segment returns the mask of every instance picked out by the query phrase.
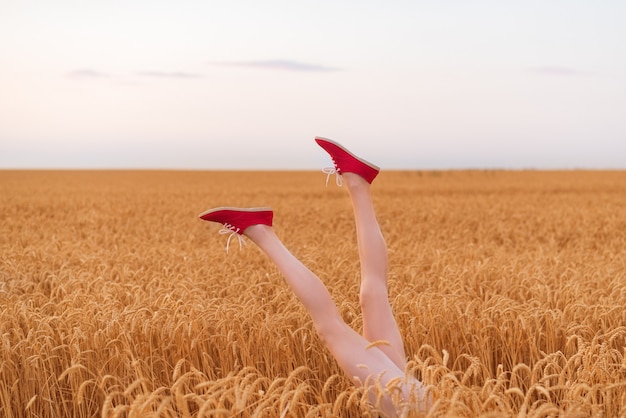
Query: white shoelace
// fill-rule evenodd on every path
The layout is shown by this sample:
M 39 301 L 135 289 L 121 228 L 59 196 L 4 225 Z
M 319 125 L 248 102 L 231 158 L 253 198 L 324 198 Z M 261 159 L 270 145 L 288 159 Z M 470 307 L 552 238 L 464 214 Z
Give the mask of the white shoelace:
M 326 183 L 326 187 L 328 187 L 328 185 L 329 179 L 331 175 L 335 174 L 336 178 L 335 176 L 336 183 L 338 187 L 342 187 L 343 181 L 341 174 L 339 172 L 336 167 L 327 167 L 322 169 L 323 173 L 327 174 Z
M 231 224 L 225 223 L 223 228 L 218 231 L 221 235 L 229 234 L 226 246 L 226 251 L 228 254 L 230 241 L 234 235 L 238 237 L 239 245 L 241 250 L 243 244 L 247 244 L 242 235 L 238 233 L 239 229 Z

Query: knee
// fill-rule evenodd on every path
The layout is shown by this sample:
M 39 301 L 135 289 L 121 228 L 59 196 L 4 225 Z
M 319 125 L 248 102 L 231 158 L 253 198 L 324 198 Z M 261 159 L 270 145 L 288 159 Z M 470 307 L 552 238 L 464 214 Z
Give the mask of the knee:
M 388 292 L 386 284 L 374 282 L 366 285 L 365 284 L 361 286 L 359 296 L 361 307 L 366 306 L 381 300 L 382 299 L 388 299 Z
M 337 341 L 345 330 L 347 326 L 340 316 L 335 318 L 332 318 L 322 323 L 315 323 L 315 328 L 318 335 L 323 344 L 327 347 L 331 346 L 333 342 Z

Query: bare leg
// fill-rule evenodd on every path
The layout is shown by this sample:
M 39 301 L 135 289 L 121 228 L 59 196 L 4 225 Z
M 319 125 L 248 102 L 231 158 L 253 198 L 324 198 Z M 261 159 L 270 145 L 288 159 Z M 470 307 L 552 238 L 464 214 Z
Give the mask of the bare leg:
M 263 250 L 277 266 L 292 290 L 310 314 L 320 338 L 335 358 L 342 369 L 357 385 L 364 383 L 369 378 L 375 379 L 382 375 L 380 382 L 383 386 L 393 378 L 404 379 L 404 370 L 396 365 L 386 354 L 377 347 L 368 347 L 371 342 L 357 333 L 344 322 L 337 309 L 327 289 L 320 279 L 290 253 L 277 236 L 271 227 L 264 225 L 253 225 L 245 230 L 245 234 Z M 383 400 L 383 407 L 391 417 L 396 414 L 389 398 Z M 371 401 L 375 402 L 375 392 L 370 392 Z M 409 386 L 405 385 L 403 389 L 408 395 Z
M 343 176 L 352 200 L 356 223 L 359 254 L 361 265 L 361 278 L 360 299 L 363 316 L 363 334 L 368 341 L 385 340 L 391 345 L 379 345 L 380 349 L 391 359 L 398 368 L 404 370 L 406 363 L 406 356 L 400 332 L 389 303 L 387 284 L 388 265 L 387 248 L 376 217 L 372 201 L 370 184 L 357 174 L 344 172 Z

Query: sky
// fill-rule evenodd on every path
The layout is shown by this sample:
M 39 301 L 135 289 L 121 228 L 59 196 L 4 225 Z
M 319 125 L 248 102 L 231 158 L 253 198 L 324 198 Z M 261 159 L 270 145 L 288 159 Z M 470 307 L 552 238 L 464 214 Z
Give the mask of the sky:
M 26 168 L 113 169 L 317 169 L 331 162 L 313 140 L 316 135 L 331 138 L 385 169 L 626 169 L 626 1 L 620 0 L 436 0 L 391 0 L 387 1 L 293 0 L 171 0 L 0 0 L 0 169 Z

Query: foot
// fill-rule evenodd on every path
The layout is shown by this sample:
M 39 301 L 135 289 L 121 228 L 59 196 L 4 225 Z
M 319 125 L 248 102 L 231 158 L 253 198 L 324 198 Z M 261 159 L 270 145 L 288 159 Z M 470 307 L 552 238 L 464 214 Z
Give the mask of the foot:
M 243 235 L 246 229 L 251 226 L 260 224 L 272 226 L 273 212 L 271 208 L 265 207 L 247 208 L 225 207 L 220 207 L 206 210 L 198 216 L 204 220 L 223 224 L 226 229 L 238 234 Z
M 356 156 L 335 141 L 317 136 L 314 140 L 329 154 L 333 161 L 336 171 L 340 176 L 344 173 L 354 173 L 359 175 L 371 184 L 380 171 L 379 167 L 363 159 Z

